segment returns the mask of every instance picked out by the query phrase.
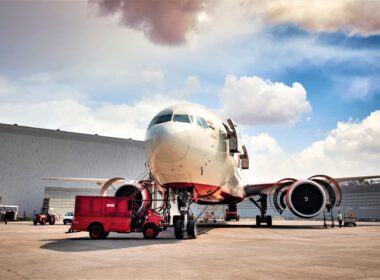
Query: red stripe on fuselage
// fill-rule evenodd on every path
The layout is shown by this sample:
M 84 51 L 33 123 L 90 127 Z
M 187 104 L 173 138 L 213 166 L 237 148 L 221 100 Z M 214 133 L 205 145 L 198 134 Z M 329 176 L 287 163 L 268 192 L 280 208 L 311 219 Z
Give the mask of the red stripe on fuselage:
M 197 183 L 181 182 L 175 183 L 168 183 L 163 185 L 164 188 L 171 188 L 175 189 L 176 188 L 181 189 L 185 188 L 194 187 L 197 194 L 198 203 L 203 204 L 220 204 L 235 203 L 239 202 L 243 200 L 242 198 L 236 197 L 226 192 L 219 186 L 210 185 Z M 209 202 L 206 200 L 214 200 Z

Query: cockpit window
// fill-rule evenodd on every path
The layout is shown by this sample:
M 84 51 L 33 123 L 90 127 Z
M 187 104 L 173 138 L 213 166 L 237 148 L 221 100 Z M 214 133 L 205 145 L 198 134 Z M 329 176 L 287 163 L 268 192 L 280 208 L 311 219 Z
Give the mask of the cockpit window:
M 179 115 L 175 114 L 173 118 L 173 121 L 176 122 L 190 123 L 190 119 L 188 115 Z
M 194 123 L 195 123 L 201 127 L 206 128 L 208 128 L 209 127 L 207 123 L 202 117 L 198 117 L 190 115 L 191 122 Z
M 148 127 L 148 129 L 152 126 L 158 124 L 171 121 L 172 117 L 172 114 L 168 114 L 166 115 L 162 115 L 154 117 L 150 123 Z
M 208 128 L 209 127 L 207 123 L 204 118 L 200 117 L 198 117 L 198 121 L 200 122 L 202 127 L 204 128 Z

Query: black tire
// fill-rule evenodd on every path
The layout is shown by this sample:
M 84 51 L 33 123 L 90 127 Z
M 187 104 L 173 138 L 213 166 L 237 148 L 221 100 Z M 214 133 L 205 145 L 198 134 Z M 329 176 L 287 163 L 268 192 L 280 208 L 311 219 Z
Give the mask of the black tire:
M 226 218 L 225 221 L 230 221 L 230 218 Z
M 183 224 L 183 220 L 182 218 L 178 218 L 173 222 L 175 222 L 174 225 L 174 230 L 175 238 L 178 239 L 183 239 L 184 237 Z
M 33 223 L 34 226 L 38 225 L 37 224 L 37 220 L 34 220 Z
M 272 216 L 267 216 L 267 225 L 268 227 L 272 227 Z
M 105 233 L 103 227 L 103 226 L 97 224 L 92 226 L 91 226 L 89 230 L 89 234 L 91 239 L 104 239 L 105 237 Z
M 156 238 L 159 232 L 158 227 L 153 224 L 148 224 L 144 226 L 143 230 L 143 234 L 145 239 L 152 239 Z
M 192 220 L 190 221 L 189 222 L 187 228 L 187 232 L 189 240 L 190 239 L 196 239 L 198 235 L 197 228 L 197 226 L 196 221 Z
M 236 221 L 239 221 L 240 220 L 240 216 L 237 216 Z
M 65 225 L 68 223 L 64 220 L 63 223 Z
M 55 219 L 50 219 L 49 221 L 49 225 L 54 225 L 55 223 Z
M 354 227 L 358 226 L 356 224 L 356 223 L 353 223 Z
M 41 225 L 45 225 L 46 224 L 46 220 L 44 219 L 43 218 L 40 222 Z
M 261 219 L 259 215 L 257 215 L 256 218 L 256 226 L 259 227 L 261 226 Z

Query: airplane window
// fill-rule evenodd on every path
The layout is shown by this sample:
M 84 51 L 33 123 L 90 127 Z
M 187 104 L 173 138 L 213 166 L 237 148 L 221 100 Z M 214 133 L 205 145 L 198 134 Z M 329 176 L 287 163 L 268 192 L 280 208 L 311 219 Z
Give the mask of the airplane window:
M 202 127 L 204 128 L 208 128 L 209 127 L 207 123 L 204 118 L 200 117 L 198 117 L 198 119 L 200 122 Z
M 179 122 L 190 123 L 190 119 L 188 115 L 174 115 L 173 120 L 175 122 Z
M 166 115 L 162 115 L 154 117 L 150 123 L 148 127 L 148 129 L 152 126 L 158 124 L 171 121 L 172 115 L 170 114 Z

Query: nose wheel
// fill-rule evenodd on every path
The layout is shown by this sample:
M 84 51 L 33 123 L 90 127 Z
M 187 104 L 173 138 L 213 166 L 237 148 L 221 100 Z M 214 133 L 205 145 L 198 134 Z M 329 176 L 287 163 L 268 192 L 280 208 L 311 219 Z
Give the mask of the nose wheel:
M 174 230 L 175 238 L 178 239 L 184 239 L 186 235 L 190 239 L 196 239 L 198 235 L 197 224 L 194 218 L 190 217 L 188 213 L 186 217 L 185 215 L 180 215 L 174 216 Z
M 176 239 L 184 239 L 186 235 L 188 239 L 196 239 L 198 234 L 197 229 L 197 225 L 196 220 L 190 212 L 190 205 L 193 200 L 192 191 L 187 191 L 185 192 L 181 192 L 177 194 L 177 204 L 180 214 L 173 217 L 174 232 Z

